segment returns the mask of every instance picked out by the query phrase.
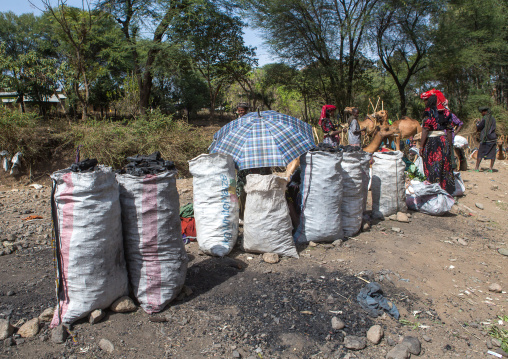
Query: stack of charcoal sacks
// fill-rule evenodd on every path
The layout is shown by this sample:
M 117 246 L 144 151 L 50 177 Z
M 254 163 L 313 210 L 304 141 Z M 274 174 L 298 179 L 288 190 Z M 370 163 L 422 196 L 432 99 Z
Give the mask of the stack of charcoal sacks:
M 179 294 L 185 279 L 188 259 L 181 238 L 181 228 L 179 216 L 179 201 L 176 186 L 176 172 L 172 162 L 162 160 L 158 152 L 150 156 L 128 158 L 129 164 L 115 175 L 111 168 L 98 165 L 96 160 L 87 160 L 74 164 L 70 168 L 53 173 L 52 213 L 55 231 L 55 243 L 58 277 L 58 304 L 51 327 L 61 324 L 69 325 L 96 309 L 106 309 L 117 299 L 127 294 L 129 281 L 134 296 L 148 313 L 160 311 Z
M 57 284 L 58 300 L 51 327 L 55 327 L 61 324 L 68 325 L 86 316 L 93 310 L 107 308 L 118 298 L 128 293 L 128 282 L 122 242 L 122 226 L 118 184 L 115 179 L 115 175 L 109 167 L 97 166 L 97 160 L 86 160 L 79 163 L 73 164 L 70 168 L 53 173 L 51 177 L 53 181 L 52 203 L 52 213 L 55 235 L 55 255 L 57 263 Z
M 176 172 L 173 162 L 161 159 L 160 152 L 147 156 L 139 156 L 126 158 L 130 162 L 116 175 L 120 189 L 120 199 L 122 211 L 122 222 L 125 252 L 131 290 L 143 309 L 148 313 L 159 312 L 180 293 L 184 283 L 187 269 L 188 259 L 182 239 L 179 212 L 179 197 L 176 185 Z

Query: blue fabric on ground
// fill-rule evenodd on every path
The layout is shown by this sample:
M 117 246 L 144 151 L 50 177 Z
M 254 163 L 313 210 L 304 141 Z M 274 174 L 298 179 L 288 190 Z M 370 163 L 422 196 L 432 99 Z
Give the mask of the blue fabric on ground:
M 394 303 L 389 304 L 388 300 L 383 296 L 383 291 L 378 283 L 373 282 L 368 284 L 360 290 L 360 292 L 357 296 L 357 300 L 362 308 L 366 310 L 371 316 L 375 318 L 383 314 L 384 310 L 393 317 L 398 320 L 400 315 L 398 310 Z

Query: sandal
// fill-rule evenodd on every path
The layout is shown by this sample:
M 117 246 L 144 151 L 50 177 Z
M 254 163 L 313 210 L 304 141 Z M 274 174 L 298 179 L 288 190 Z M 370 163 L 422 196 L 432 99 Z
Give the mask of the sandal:
M 492 169 L 490 169 L 485 172 L 492 173 L 494 172 Z

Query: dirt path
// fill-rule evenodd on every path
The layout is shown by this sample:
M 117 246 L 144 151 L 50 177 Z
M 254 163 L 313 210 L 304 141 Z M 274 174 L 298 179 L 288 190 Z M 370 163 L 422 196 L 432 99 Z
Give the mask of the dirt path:
M 507 314 L 508 298 L 508 258 L 496 252 L 499 247 L 508 247 L 508 161 L 496 163 L 497 173 L 462 172 L 468 190 L 448 216 L 437 218 L 414 212 L 408 224 L 387 220 L 337 246 L 326 244 L 302 249 L 300 259 L 284 259 L 277 264 L 264 263 L 259 255 L 244 253 L 237 249 L 227 258 L 212 258 L 201 254 L 196 243 L 187 244 L 190 261 L 186 284 L 193 292 L 160 314 L 167 321 L 159 323 L 151 322 L 148 315 L 141 310 L 127 314 L 110 313 L 102 322 L 92 325 L 83 320 L 74 326 L 75 343 L 70 339 L 64 344 L 53 344 L 46 324 L 35 338 L 17 340 L 17 345 L 0 348 L 0 357 L 15 358 L 251 358 L 382 358 L 403 335 L 413 334 L 422 342 L 421 358 L 496 358 L 487 353 L 489 323 L 498 324 L 497 315 Z M 49 188 L 35 189 L 25 186 L 14 189 L 0 185 L 0 239 L 16 250 L 0 257 L 0 318 L 10 317 L 13 323 L 29 320 L 54 304 L 53 257 L 50 241 Z M 356 294 L 366 283 L 359 277 L 379 283 L 401 312 L 402 323 L 385 316 L 371 319 L 356 303 Z M 373 324 L 381 324 L 386 335 L 379 345 L 369 344 L 364 350 L 354 351 L 343 348 L 344 335 L 364 335 Z M 192 179 L 178 181 L 181 205 L 192 201 Z M 110 354 L 100 350 L 97 342 L 103 338 L 110 340 L 116 349 Z M 346 324 L 343 330 L 332 330 L 331 319 L 335 315 Z M 491 283 L 499 283 L 505 292 L 493 294 L 488 288 Z M 44 219 L 25 222 L 21 219 L 33 214 L 41 215 Z M 392 231 L 392 227 L 400 228 L 401 232 Z

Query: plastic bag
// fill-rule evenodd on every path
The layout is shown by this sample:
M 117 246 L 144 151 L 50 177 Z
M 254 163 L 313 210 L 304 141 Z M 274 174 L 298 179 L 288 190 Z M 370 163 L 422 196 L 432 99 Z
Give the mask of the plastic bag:
M 311 151 L 301 157 L 300 163 L 301 167 L 301 182 L 300 187 L 301 201 L 300 205 L 301 209 L 300 221 L 294 236 L 295 243 L 303 243 L 312 241 L 317 242 L 332 242 L 343 237 L 341 215 L 342 193 L 342 175 L 341 170 L 342 152 L 335 153 L 320 151 Z
M 239 213 L 238 198 L 236 192 L 236 177 L 233 157 L 216 152 L 215 154 L 203 154 L 189 161 L 189 170 L 193 176 L 194 212 L 196 224 L 197 240 L 201 250 L 208 254 L 222 257 L 230 253 L 236 243 L 238 235 Z
M 58 266 L 59 283 L 57 308 L 50 326 L 55 327 L 61 323 L 68 324 L 86 316 L 93 310 L 107 308 L 118 298 L 128 293 L 127 271 L 124 257 L 118 184 L 113 173 L 109 167 L 98 166 L 94 171 L 75 173 L 67 169 L 53 173 L 52 211 L 56 237 L 56 258 Z
M 454 138 L 453 143 L 454 147 L 459 148 L 466 148 L 470 145 L 468 145 L 468 141 L 465 137 L 458 135 L 457 134 Z
M 411 181 L 411 185 L 407 191 L 409 193 L 406 198 L 407 205 L 409 209 L 431 215 L 440 216 L 450 211 L 455 202 L 452 196 L 451 196 L 437 184 L 432 184 L 425 182 Z
M 374 162 L 372 168 L 372 186 L 373 218 L 381 218 L 389 216 L 398 212 L 404 212 L 407 210 L 405 194 L 405 165 L 402 159 L 403 155 L 401 151 L 395 151 L 391 152 L 386 152 L 382 153 L 378 152 L 374 153 Z
M 179 215 L 179 197 L 176 185 L 176 171 L 166 171 L 161 173 L 138 176 L 127 174 L 116 174 L 119 183 L 123 233 L 126 258 L 130 284 L 134 295 L 144 310 L 149 314 L 161 311 L 168 304 L 179 294 L 185 281 L 188 260 L 181 234 L 181 223 Z
M 455 186 L 455 190 L 452 195 L 453 197 L 462 196 L 464 195 L 465 191 L 465 185 L 461 177 L 461 176 L 460 172 L 455 172 L 454 170 Z
M 246 201 L 244 219 L 244 237 L 243 246 L 246 251 L 258 253 L 276 253 L 282 256 L 299 258 L 298 254 L 292 238 L 292 226 L 288 208 L 285 196 L 285 191 L 287 183 L 284 178 L 274 175 L 263 175 L 251 174 L 247 176 L 247 182 L 245 189 L 247 194 Z

